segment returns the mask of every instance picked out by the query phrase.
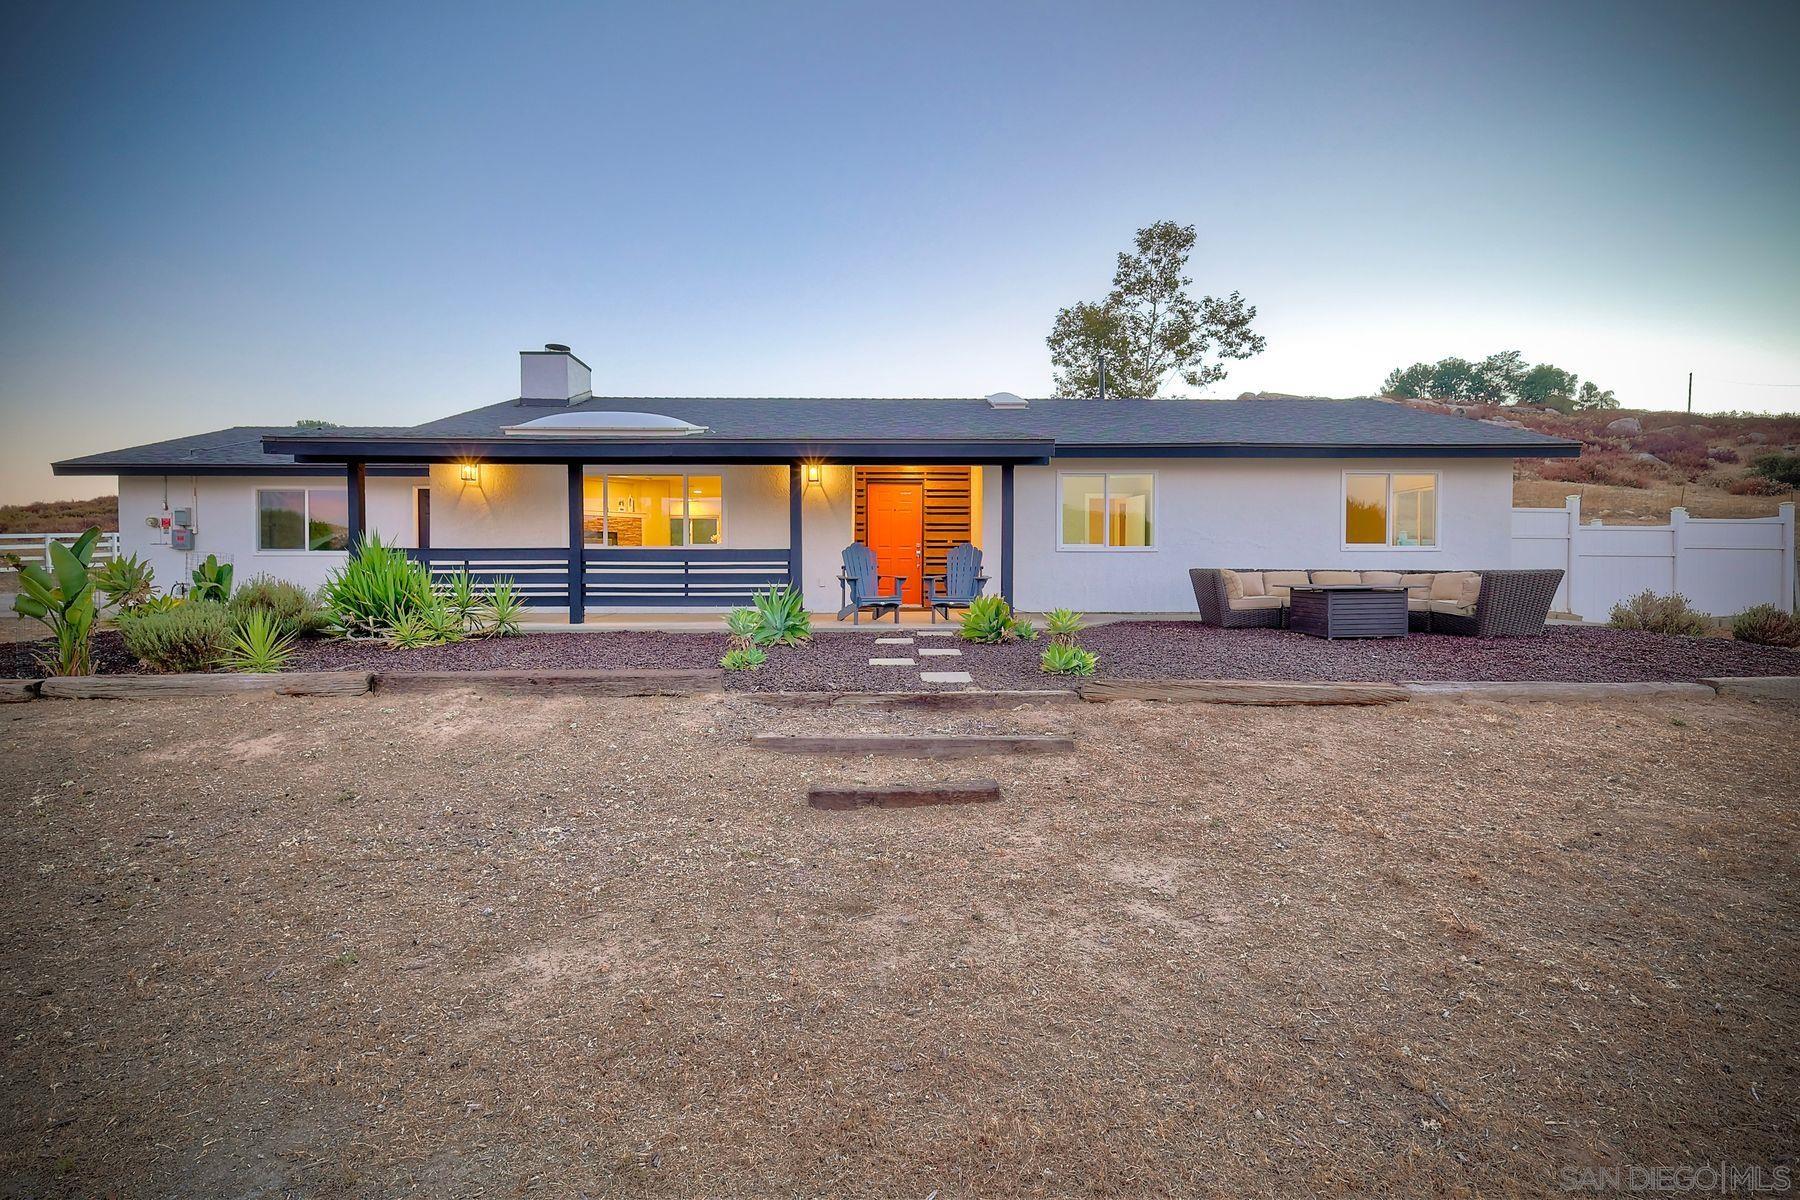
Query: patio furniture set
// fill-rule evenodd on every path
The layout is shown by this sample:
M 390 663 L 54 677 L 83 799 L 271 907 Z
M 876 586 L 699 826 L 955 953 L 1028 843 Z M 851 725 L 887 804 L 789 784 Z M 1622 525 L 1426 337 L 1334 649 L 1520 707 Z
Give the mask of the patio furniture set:
M 1427 632 L 1486 638 L 1541 634 L 1563 574 L 1561 570 L 1500 570 L 1423 573 L 1329 570 L 1243 570 L 1195 568 L 1189 572 L 1203 620 L 1224 628 L 1269 627 L 1290 629 L 1323 637 L 1403 637 L 1409 632 Z
M 850 616 L 853 624 L 859 623 L 862 609 L 873 610 L 875 620 L 890 611 L 898 625 L 907 575 L 887 575 L 879 572 L 875 557 L 869 547 L 859 542 L 846 547 L 843 553 L 843 569 L 839 576 L 841 600 L 838 619 Z M 941 616 L 948 621 L 952 608 L 965 608 L 984 592 L 988 579 L 982 571 L 982 551 L 970 543 L 957 543 L 947 551 L 946 572 L 925 576 L 925 599 L 934 624 Z M 883 579 L 891 581 L 891 589 L 883 590 L 880 583 Z

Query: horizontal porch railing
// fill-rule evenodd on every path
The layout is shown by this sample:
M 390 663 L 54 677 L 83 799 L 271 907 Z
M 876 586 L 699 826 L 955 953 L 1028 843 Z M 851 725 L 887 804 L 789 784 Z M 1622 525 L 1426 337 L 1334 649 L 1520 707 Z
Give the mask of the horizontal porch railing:
M 756 590 L 783 585 L 789 580 L 790 558 L 788 549 L 737 549 L 700 547 L 639 548 L 589 547 L 584 552 L 585 603 L 594 607 L 726 607 L 747 604 Z
M 521 602 L 534 607 L 566 607 L 568 600 L 568 556 L 565 547 L 547 548 L 451 548 L 407 549 L 408 556 L 427 565 L 435 583 L 466 570 L 478 587 L 487 588 L 500 579 L 511 579 Z

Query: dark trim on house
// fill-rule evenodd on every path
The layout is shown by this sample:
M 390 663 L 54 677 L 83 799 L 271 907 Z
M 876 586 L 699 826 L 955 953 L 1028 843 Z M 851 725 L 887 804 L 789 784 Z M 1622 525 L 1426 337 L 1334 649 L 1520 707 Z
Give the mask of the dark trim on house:
M 1058 445 L 1053 454 L 1059 458 L 1398 458 L 1549 458 L 1578 457 L 1582 450 L 1579 442 L 1556 442 L 1528 448 L 1508 445 L 1309 445 L 1155 444 L 1131 445 L 1106 444 Z
M 364 539 L 367 524 L 366 517 L 367 508 L 366 489 L 367 463 L 354 461 L 346 464 L 347 515 L 346 520 L 348 546 L 353 553 Z
M 567 563 L 568 620 L 572 624 L 583 624 L 585 617 L 585 472 L 582 462 L 572 461 L 566 463 L 567 471 L 568 536 Z
M 88 463 L 76 460 L 51 463 L 54 476 L 163 476 L 178 477 L 243 476 L 289 476 L 328 477 L 344 474 L 342 460 L 314 462 L 286 462 L 257 465 L 120 463 Z M 370 465 L 366 472 L 371 477 L 429 478 L 429 467 L 422 465 Z
M 789 464 L 789 497 L 788 572 L 790 586 L 803 593 L 803 530 L 804 464 L 798 461 Z
M 263 446 L 269 453 L 292 454 L 298 462 L 340 462 L 353 458 L 408 462 L 443 462 L 463 459 L 496 463 L 567 462 L 572 456 L 588 462 L 654 461 L 658 462 L 786 464 L 794 461 L 893 462 L 921 465 L 1012 462 L 1044 465 L 1055 451 L 1050 439 L 965 440 L 920 438 L 899 440 L 794 440 L 665 438 L 640 440 L 514 439 L 335 439 L 265 436 Z
M 1015 482 L 1013 464 L 1002 464 L 1001 473 L 1001 518 L 1000 593 L 1010 607 L 1012 602 L 1015 548 L 1014 521 L 1015 502 L 1014 498 Z

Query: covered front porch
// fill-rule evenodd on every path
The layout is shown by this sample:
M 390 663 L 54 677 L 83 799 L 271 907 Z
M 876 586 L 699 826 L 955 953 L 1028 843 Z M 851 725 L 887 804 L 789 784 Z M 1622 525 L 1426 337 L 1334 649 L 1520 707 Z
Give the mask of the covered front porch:
M 923 579 L 944 572 L 944 555 L 963 540 L 983 548 L 989 588 L 1011 600 L 1014 574 L 1014 467 L 1020 462 L 1045 462 L 1041 454 L 896 460 L 877 454 L 849 462 L 828 450 L 776 462 L 723 459 L 714 447 L 703 462 L 666 453 L 656 461 L 624 459 L 610 446 L 608 456 L 548 463 L 486 455 L 432 461 L 413 556 L 441 576 L 466 571 L 482 586 L 507 578 L 544 624 L 583 626 L 591 617 L 638 627 L 636 619 L 696 620 L 711 625 L 717 612 L 749 603 L 756 591 L 782 585 L 796 586 L 815 615 L 839 611 L 841 551 L 854 540 L 872 546 L 884 575 L 905 575 L 903 625 L 928 624 Z M 354 541 L 368 535 L 365 461 L 346 461 L 349 536 Z

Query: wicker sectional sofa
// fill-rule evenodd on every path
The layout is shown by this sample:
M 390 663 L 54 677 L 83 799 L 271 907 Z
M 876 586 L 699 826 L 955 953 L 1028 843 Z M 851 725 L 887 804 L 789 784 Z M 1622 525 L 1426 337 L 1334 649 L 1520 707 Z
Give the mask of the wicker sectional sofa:
M 1561 570 L 1503 570 L 1444 572 L 1351 571 L 1347 570 L 1281 571 L 1196 568 L 1189 571 L 1203 621 L 1226 628 L 1285 627 L 1291 588 L 1312 585 L 1370 584 L 1407 588 L 1410 630 L 1480 637 L 1518 636 L 1541 633 L 1563 574 Z

